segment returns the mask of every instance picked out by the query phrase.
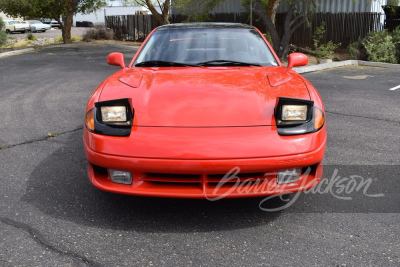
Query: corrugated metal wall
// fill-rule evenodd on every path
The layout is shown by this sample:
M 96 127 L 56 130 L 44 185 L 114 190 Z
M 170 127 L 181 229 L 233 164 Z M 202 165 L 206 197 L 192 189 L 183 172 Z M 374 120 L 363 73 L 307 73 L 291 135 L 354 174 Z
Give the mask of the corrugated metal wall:
M 348 12 L 374 12 L 383 13 L 381 6 L 386 4 L 388 0 L 377 0 L 371 3 L 371 1 L 367 0 L 316 0 L 317 4 L 317 8 L 316 12 L 321 13 L 329 12 L 333 13 Z M 227 0 L 217 5 L 213 10 L 212 13 L 239 13 L 247 11 L 243 6 L 241 0 Z M 282 0 L 282 1 L 278 9 L 278 13 L 285 13 L 288 7 L 288 3 L 286 0 Z M 172 13 L 175 14 L 182 13 L 182 11 L 175 8 L 172 0 Z M 304 3 L 300 3 L 297 11 L 304 12 Z
M 241 0 L 225 0 L 225 1 L 219 4 L 213 9 L 211 13 L 215 14 L 216 13 L 239 13 L 246 12 L 246 10 L 243 6 Z M 200 13 L 200 11 L 196 10 L 190 10 L 190 8 L 185 12 L 175 7 L 174 2 L 174 0 L 172 0 L 171 6 L 172 12 L 172 14 L 182 14 L 195 12 Z M 201 6 L 201 4 L 202 0 L 194 0 L 200 3 L 193 5 L 195 6 Z
M 218 13 L 238 13 L 245 12 L 246 10 L 243 6 L 241 0 L 228 0 L 226 1 L 225 1 L 216 6 L 212 11 L 213 14 Z
M 370 1 L 366 0 L 356 0 L 358 1 L 350 0 L 317 0 L 317 8 L 316 12 L 321 13 L 329 12 L 334 13 L 338 13 L 343 12 L 347 13 L 354 12 L 374 12 L 383 13 L 381 6 L 386 4 L 387 0 L 378 0 L 371 3 Z M 287 1 L 283 0 L 278 9 L 278 13 L 283 13 L 287 11 L 288 5 Z M 297 11 L 303 12 L 305 7 L 303 3 L 300 3 Z

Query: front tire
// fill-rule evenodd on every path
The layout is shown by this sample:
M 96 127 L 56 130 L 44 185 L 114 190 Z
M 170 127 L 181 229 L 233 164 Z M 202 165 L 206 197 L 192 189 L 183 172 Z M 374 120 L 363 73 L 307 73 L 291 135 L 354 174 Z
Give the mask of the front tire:
M 8 28 L 6 31 L 6 34 L 11 34 L 10 30 Z

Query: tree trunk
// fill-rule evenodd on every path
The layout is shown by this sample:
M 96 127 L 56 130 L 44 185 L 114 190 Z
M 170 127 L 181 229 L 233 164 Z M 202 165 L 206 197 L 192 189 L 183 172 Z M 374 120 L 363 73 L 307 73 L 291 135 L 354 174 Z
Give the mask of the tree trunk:
M 151 0 L 147 0 L 145 1 L 148 8 L 154 17 L 158 20 L 161 25 L 170 24 L 168 17 L 169 13 L 169 9 L 170 1 L 165 1 L 164 7 L 162 10 L 162 14 L 158 13 L 154 6 L 153 5 Z
M 170 24 L 169 17 L 169 15 L 170 1 L 168 0 L 166 2 L 165 0 L 164 6 L 162 12 L 163 18 L 165 23 L 163 24 Z
M 281 0 L 270 0 L 268 4 L 268 14 L 272 21 L 275 26 L 275 24 L 276 12 L 281 2 Z
M 62 28 L 62 32 L 63 42 L 64 44 L 68 44 L 72 43 L 71 36 L 71 29 L 73 22 L 73 10 L 71 6 L 68 6 L 67 9 L 66 17 L 65 18 L 65 22 L 64 20 L 62 25 L 60 22 L 60 24 Z
M 282 60 L 286 60 L 289 52 L 289 46 L 292 33 L 291 25 L 292 23 L 292 19 L 291 21 L 294 12 L 296 8 L 297 0 L 293 0 L 286 14 L 285 22 L 284 23 L 284 33 L 281 39 L 280 44 L 280 49 L 278 55 L 278 57 Z
M 272 43 L 275 52 L 280 59 L 282 61 L 286 60 L 289 52 L 289 46 L 291 37 L 295 29 L 297 29 L 303 22 L 304 24 L 304 19 L 301 19 L 301 15 L 298 15 L 293 18 L 293 15 L 295 11 L 298 0 L 292 0 L 288 10 L 286 14 L 284 25 L 284 32 L 281 38 L 278 33 L 274 23 L 269 14 L 267 10 L 263 5 L 260 0 L 254 0 L 253 5 L 253 11 L 258 14 L 265 24 L 271 35 Z M 279 4 L 282 1 L 278 0 L 271 0 L 273 4 Z M 273 9 L 271 9 L 271 14 L 273 14 Z M 270 7 L 272 8 L 275 6 L 273 5 Z
M 267 28 L 270 33 L 272 42 L 272 45 L 277 55 L 280 49 L 280 38 L 274 24 L 268 15 L 267 11 L 266 10 L 262 4 L 260 0 L 254 0 L 253 5 L 253 11 L 259 15 L 266 25 Z

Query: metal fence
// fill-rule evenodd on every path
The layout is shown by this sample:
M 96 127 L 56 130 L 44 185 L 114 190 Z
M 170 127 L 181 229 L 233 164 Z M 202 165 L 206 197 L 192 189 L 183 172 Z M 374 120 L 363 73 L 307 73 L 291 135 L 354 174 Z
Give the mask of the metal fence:
M 316 29 L 324 20 L 326 25 L 326 32 L 325 41 L 331 40 L 336 44 L 340 43 L 343 49 L 353 42 L 364 37 L 371 31 L 381 31 L 384 27 L 384 15 L 377 13 L 366 13 L 316 13 L 310 16 L 307 21 L 293 33 L 291 40 L 292 44 L 302 47 L 312 47 L 313 43 L 312 40 Z M 106 16 L 106 26 L 113 29 L 115 38 L 121 40 L 143 41 L 154 28 L 160 26 L 159 22 L 151 15 L 129 15 L 125 16 Z M 209 15 L 209 21 L 216 22 L 226 22 L 249 23 L 249 13 L 218 13 Z M 283 35 L 283 25 L 286 13 L 279 13 L 276 17 L 276 26 L 279 34 Z M 253 14 L 253 25 L 265 34 L 266 27 L 260 18 L 255 14 Z M 170 23 L 178 23 L 186 21 L 189 15 L 183 15 L 178 14 L 170 16 Z

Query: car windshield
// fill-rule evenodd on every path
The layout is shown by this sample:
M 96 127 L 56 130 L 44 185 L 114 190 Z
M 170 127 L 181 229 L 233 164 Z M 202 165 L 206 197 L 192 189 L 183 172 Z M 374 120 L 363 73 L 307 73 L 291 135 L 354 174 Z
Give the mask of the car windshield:
M 40 24 L 42 22 L 38 21 L 31 21 L 30 24 Z
M 20 22 L 18 21 L 13 21 L 9 22 L 9 25 L 20 24 Z
M 167 66 L 278 66 L 278 64 L 264 40 L 257 30 L 253 29 L 239 28 L 174 28 L 170 29 L 162 29 L 155 31 L 145 45 L 135 62 L 134 66 L 138 67 Z

